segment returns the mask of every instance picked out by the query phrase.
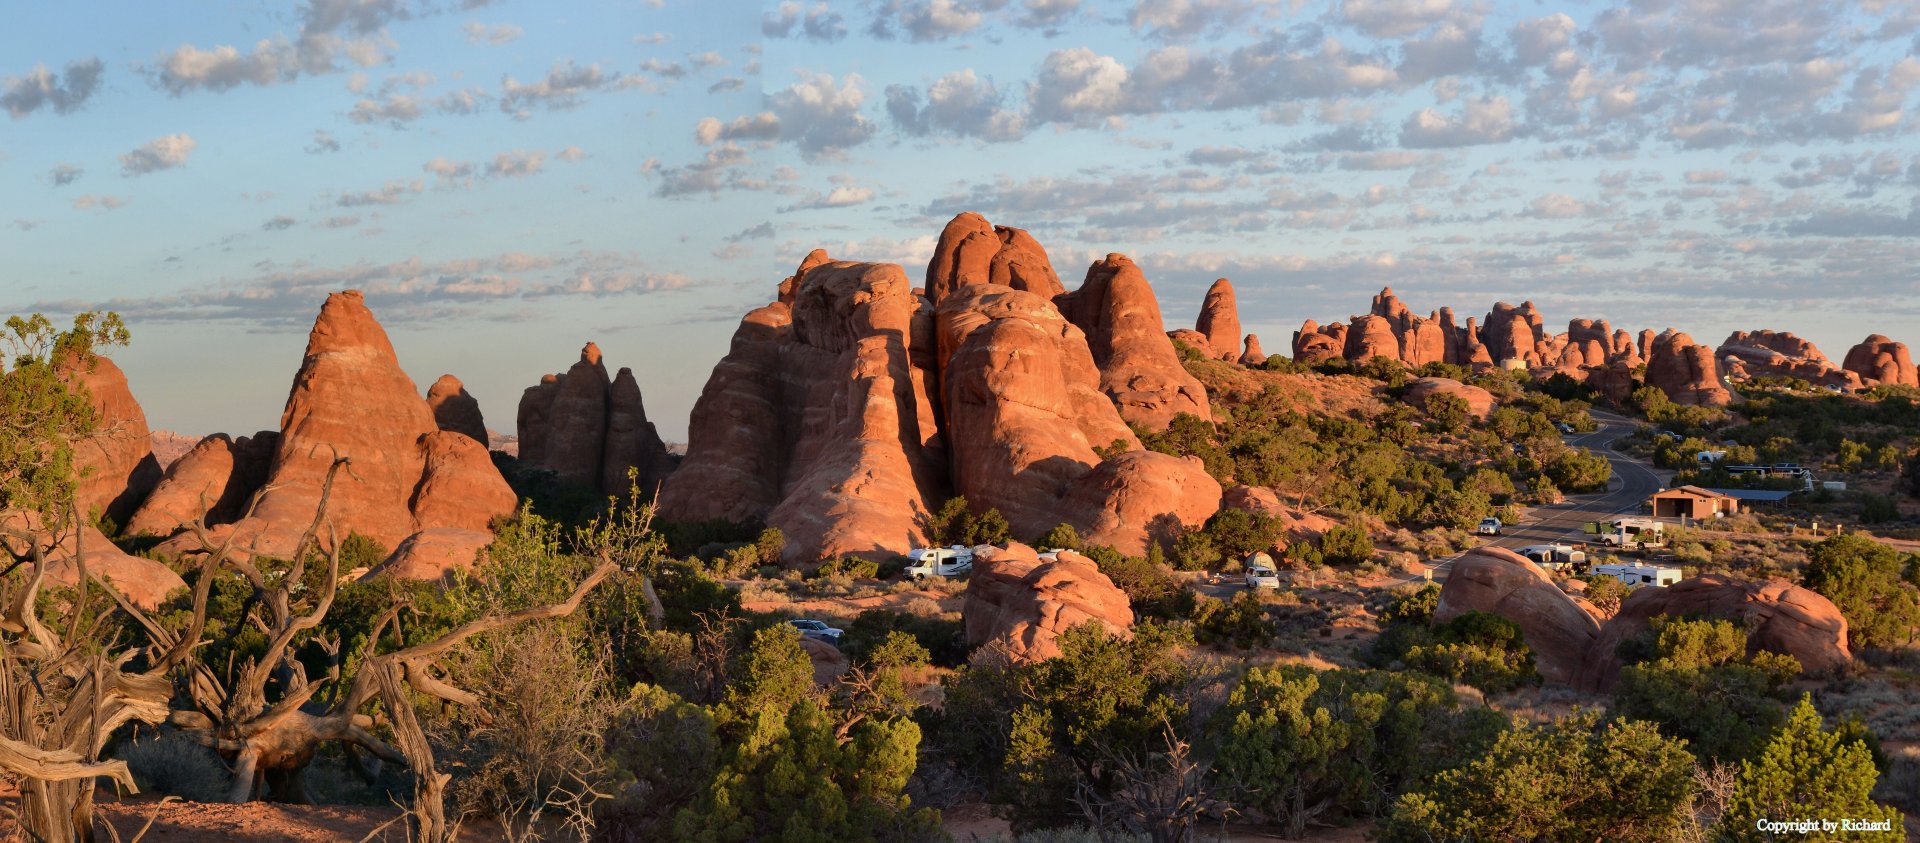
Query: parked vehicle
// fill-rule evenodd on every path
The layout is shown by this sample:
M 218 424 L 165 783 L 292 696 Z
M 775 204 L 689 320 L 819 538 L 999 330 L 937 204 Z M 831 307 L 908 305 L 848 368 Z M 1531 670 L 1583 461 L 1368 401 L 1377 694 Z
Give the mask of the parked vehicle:
M 1500 519 L 1493 517 L 1489 517 L 1481 520 L 1476 529 L 1476 533 L 1481 535 L 1500 536 L 1503 527 L 1503 524 Z
M 1663 587 L 1673 585 L 1681 580 L 1683 573 L 1680 569 L 1635 562 L 1636 563 L 1607 564 L 1594 566 L 1592 573 L 1596 576 L 1611 576 L 1630 588 L 1635 588 L 1645 585 L 1651 585 Z
M 1576 432 L 1575 428 L 1571 424 L 1564 422 L 1557 422 L 1555 425 L 1556 429 L 1563 434 L 1572 434 Z
M 1587 557 L 1585 552 L 1570 545 L 1551 543 L 1519 547 L 1515 552 L 1548 570 L 1560 570 L 1566 568 L 1578 569 L 1586 565 Z
M 1254 565 L 1246 568 L 1245 583 L 1248 588 L 1259 589 L 1279 589 L 1280 583 L 1277 572 L 1274 568 L 1261 565 Z
M 911 580 L 923 580 L 934 577 L 959 577 L 970 573 L 974 560 L 974 554 L 971 548 L 959 545 L 942 548 L 912 549 L 907 556 L 911 563 L 904 572 Z
M 794 619 L 787 622 L 805 637 L 829 642 L 838 645 L 844 630 L 830 626 L 824 622 L 813 619 Z
M 1650 518 L 1625 518 L 1613 521 L 1605 525 L 1608 531 L 1601 532 L 1597 540 L 1602 545 L 1618 547 L 1639 546 L 1664 546 L 1664 523 Z

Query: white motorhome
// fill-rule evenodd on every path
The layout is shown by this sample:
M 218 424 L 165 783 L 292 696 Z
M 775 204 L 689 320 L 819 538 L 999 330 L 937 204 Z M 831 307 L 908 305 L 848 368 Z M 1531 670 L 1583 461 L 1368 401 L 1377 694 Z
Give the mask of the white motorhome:
M 1553 570 L 1584 565 L 1588 561 L 1585 552 L 1567 544 L 1541 544 L 1521 547 L 1514 551 L 1520 555 L 1529 559 L 1544 569 Z
M 1634 563 L 1607 564 L 1594 566 L 1592 576 L 1611 576 L 1630 588 L 1635 588 L 1646 585 L 1663 587 L 1673 585 L 1681 580 L 1683 573 L 1680 569 L 1635 562 Z
M 974 560 L 974 554 L 971 548 L 959 545 L 942 548 L 912 549 L 907 556 L 911 563 L 905 570 L 905 574 L 912 580 L 923 580 L 932 577 L 957 577 L 970 573 Z
M 1655 519 L 1647 518 L 1623 518 L 1611 522 L 1607 526 L 1610 531 L 1599 536 L 1599 542 L 1604 545 L 1625 547 L 1635 544 L 1660 544 L 1664 538 L 1664 523 Z

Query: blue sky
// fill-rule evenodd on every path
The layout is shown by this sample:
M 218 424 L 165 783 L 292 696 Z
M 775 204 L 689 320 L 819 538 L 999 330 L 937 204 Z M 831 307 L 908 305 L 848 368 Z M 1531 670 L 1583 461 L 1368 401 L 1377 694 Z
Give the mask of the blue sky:
M 1412 0 L 1253 3 L 1249 0 L 927 0 L 557 3 L 312 0 L 301 4 L 43 4 L 14 10 L 0 45 L 0 312 L 117 308 L 135 329 L 135 349 L 118 355 L 155 426 L 193 433 L 273 428 L 314 312 L 328 290 L 363 287 L 421 388 L 445 371 L 465 379 L 495 429 L 510 430 L 519 391 L 597 340 L 611 365 L 633 367 L 664 436 L 683 438 L 687 412 L 736 323 L 814 246 L 841 258 L 903 262 L 917 277 L 945 220 L 965 209 L 1033 231 L 1069 281 L 1110 250 L 1133 254 L 1159 290 L 1171 328 L 1188 323 L 1213 277 L 1234 279 L 1247 326 L 1278 352 L 1302 319 L 1343 319 L 1387 283 L 1416 309 L 1484 313 L 1495 300 L 1536 300 L 1556 331 L 1578 315 L 1633 329 L 1678 326 L 1713 344 L 1735 329 L 1793 329 L 1837 357 L 1870 331 L 1920 343 L 1920 156 L 1912 111 L 1920 101 L 1920 7 L 1913 3 L 1696 0 L 1561 4 Z

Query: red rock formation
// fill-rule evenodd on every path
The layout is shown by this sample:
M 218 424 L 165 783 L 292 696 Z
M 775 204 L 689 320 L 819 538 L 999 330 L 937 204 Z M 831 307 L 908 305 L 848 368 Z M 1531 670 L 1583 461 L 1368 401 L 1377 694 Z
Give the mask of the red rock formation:
M 1070 551 L 1059 552 L 1057 561 L 1041 562 L 1032 548 L 1014 542 L 1005 549 L 991 546 L 976 548 L 976 560 L 965 595 L 963 615 L 969 646 L 1000 646 L 1015 663 L 1029 663 L 1059 656 L 1058 635 L 1086 622 L 1098 622 L 1114 635 L 1129 636 L 1133 621 L 1129 599 L 1091 560 Z
M 1235 290 L 1227 278 L 1219 278 L 1208 289 L 1196 323 L 1196 329 L 1207 338 L 1209 350 L 1214 357 L 1225 360 L 1236 360 L 1239 356 L 1239 340 L 1241 336 L 1241 324 L 1238 316 Z
M 1059 510 L 1069 516 L 1061 520 L 1071 524 L 1089 544 L 1111 546 L 1125 555 L 1145 556 L 1151 542 L 1169 549 L 1181 533 L 1201 528 L 1219 509 L 1223 491 L 1197 457 L 1177 457 L 1152 451 L 1138 450 L 1120 454 L 1103 461 L 1074 484 Z
M 1490 351 L 1482 341 L 1480 331 L 1473 317 L 1469 317 L 1460 340 L 1459 359 L 1458 365 L 1467 366 L 1476 370 L 1491 369 L 1494 364 Z
M 1834 364 L 1813 344 L 1790 333 L 1762 330 L 1753 332 L 1735 331 L 1715 350 L 1715 357 L 1722 362 L 1736 361 L 1748 377 L 1771 376 L 1799 378 L 1820 386 L 1833 386 L 1853 390 L 1861 385 L 1859 375 Z
M 1657 335 L 1650 329 L 1644 329 L 1637 334 L 1636 345 L 1638 357 L 1644 362 L 1651 359 L 1653 341 Z
M 1353 317 L 1345 336 L 1345 342 L 1342 354 L 1347 360 L 1356 364 L 1363 364 L 1375 357 L 1387 357 L 1398 361 L 1401 354 L 1399 337 L 1394 333 L 1392 323 L 1385 317 L 1371 314 Z
M 794 293 L 792 309 L 777 303 L 750 313 L 736 333 L 731 353 L 716 368 L 693 411 L 687 459 L 667 483 L 661 497 L 662 516 L 673 520 L 762 519 L 785 533 L 790 563 L 848 555 L 879 559 L 902 553 L 923 540 L 929 500 L 945 498 L 944 453 L 930 391 L 934 367 L 932 322 L 897 265 L 832 262 L 806 271 Z M 981 284 L 960 289 L 1008 289 Z
M 1529 366 L 1540 363 L 1533 319 L 1538 317 L 1530 301 L 1517 308 L 1503 302 L 1497 302 L 1479 329 L 1479 339 L 1485 347 L 1490 360 L 1497 365 L 1506 365 L 1509 360 L 1521 361 Z
M 1569 324 L 1564 351 L 1555 357 L 1562 368 L 1573 368 L 1605 365 L 1611 357 L 1613 334 L 1611 328 L 1605 320 L 1572 319 Z
M 1183 344 L 1202 355 L 1206 355 L 1210 344 L 1206 336 L 1195 330 L 1183 328 L 1168 332 L 1169 339 L 1178 344 Z
M 1851 349 L 1844 359 L 1843 368 L 1859 377 L 1863 383 L 1912 386 L 1920 386 L 1920 377 L 1905 345 L 1878 334 L 1873 334 Z
M 0 549 L 14 558 L 27 559 L 36 549 L 44 553 L 47 561 L 46 580 L 49 585 L 72 587 L 80 582 L 80 562 L 84 562 L 90 579 L 110 582 L 135 605 L 150 609 L 155 608 L 169 592 L 185 587 L 182 579 L 163 563 L 126 554 L 110 542 L 100 530 L 89 524 L 83 524 L 54 535 L 46 528 L 37 513 L 16 510 L 0 511 Z M 21 578 L 28 572 L 14 573 Z
M 1439 394 L 1453 395 L 1464 400 L 1472 417 L 1483 419 L 1490 415 L 1496 403 L 1492 394 L 1483 388 L 1467 385 L 1451 378 L 1430 377 L 1412 380 L 1402 398 L 1413 405 L 1424 409 L 1429 398 Z
M 488 434 L 478 402 L 469 394 L 460 380 L 451 374 L 443 374 L 429 389 L 426 400 L 440 429 L 460 433 L 473 439 L 484 447 L 488 444 Z
M 1075 521 L 1060 506 L 1073 487 L 1102 460 L 1093 450 L 1118 442 L 1125 451 L 1140 445 L 1112 403 L 1099 391 L 1100 377 L 1082 331 L 1040 297 L 1007 288 L 981 285 L 967 288 L 941 302 L 937 316 L 947 441 L 951 453 L 954 490 L 980 511 L 993 507 L 1009 520 L 1016 535 L 1038 535 L 1060 523 Z
M 1625 407 L 1634 388 L 1635 382 L 1631 368 L 1633 363 L 1623 360 L 1601 367 L 1589 367 L 1584 370 L 1585 376 L 1584 383 L 1617 407 Z
M 432 528 L 415 533 L 402 542 L 385 561 L 362 576 L 362 580 L 389 578 L 429 581 L 442 581 L 450 579 L 457 573 L 471 570 L 494 538 L 489 531 L 455 528 Z
M 992 283 L 992 266 L 1002 244 L 992 225 L 979 214 L 968 212 L 958 215 L 943 229 L 928 267 L 925 282 L 926 295 L 936 305 L 950 294 L 969 284 Z
M 836 685 L 840 676 L 846 673 L 850 666 L 847 656 L 834 644 L 814 638 L 803 638 L 799 641 L 802 650 L 806 653 L 812 666 L 814 684 L 821 688 L 830 688 Z
M 1441 591 L 1433 621 L 1440 624 L 1475 610 L 1504 617 L 1519 626 L 1541 676 L 1551 682 L 1568 683 L 1575 681 L 1601 633 L 1598 610 L 1580 598 L 1569 595 L 1554 585 L 1553 579 L 1535 564 L 1505 548 L 1482 547 L 1470 551 L 1457 560 Z
M 1312 366 L 1344 355 L 1343 342 L 1344 338 L 1338 339 L 1326 332 L 1314 320 L 1308 319 L 1301 328 L 1293 334 L 1292 355 L 1295 362 Z
M 629 491 L 629 469 L 637 471 L 634 482 L 643 494 L 650 494 L 673 469 L 673 463 L 655 427 L 647 420 L 640 390 L 630 370 L 623 368 L 610 384 L 599 348 L 591 342 L 583 348 L 581 358 L 564 374 L 546 376 L 523 394 L 518 414 L 522 464 L 548 469 L 565 482 L 616 496 Z
M 127 535 L 167 536 L 196 519 L 205 517 L 207 525 L 227 524 L 240 516 L 248 499 L 266 482 L 278 444 L 278 432 L 264 430 L 252 437 L 242 437 L 236 442 L 222 432 L 206 437 L 168 469 L 162 480 L 124 527 Z
M 1050 300 L 1066 292 L 1043 247 L 1026 230 L 996 225 L 993 230 L 1000 244 L 990 263 L 987 282 L 1037 294 Z
M 1689 335 L 1669 329 L 1654 339 L 1645 374 L 1645 383 L 1663 390 L 1673 402 L 1686 405 L 1723 406 L 1731 403 L 1731 394 L 1721 383 L 1712 350 L 1702 345 L 1695 344 Z
M 1081 288 L 1053 300 L 1062 313 L 1085 333 L 1086 343 L 1101 374 L 1101 388 L 1112 398 L 1126 421 L 1150 430 L 1164 430 L 1176 414 L 1188 413 L 1203 419 L 1212 418 L 1205 388 L 1183 368 L 1165 330 L 1159 306 L 1143 273 L 1128 257 L 1115 253 L 1092 265 Z
M 152 452 L 151 433 L 142 409 L 132 394 L 124 373 L 105 355 L 94 355 L 89 362 L 68 354 L 56 362 L 55 369 L 70 388 L 84 391 L 96 414 L 96 434 L 74 444 L 74 465 L 81 474 L 77 499 L 84 514 L 102 513 L 123 524 L 160 480 L 163 472 Z
M 1665 588 L 1638 588 L 1627 596 L 1616 616 L 1606 624 L 1590 650 L 1591 656 L 1580 672 L 1576 685 L 1587 691 L 1610 691 L 1618 678 L 1620 664 L 1615 654 L 1621 643 L 1644 634 L 1654 616 L 1699 617 L 1730 620 L 1748 631 L 1749 648 L 1795 656 L 1807 673 L 1825 672 L 1850 663 L 1846 618 L 1827 598 L 1782 579 L 1752 582 L 1710 573 Z
M 1247 334 L 1244 341 L 1244 350 L 1240 355 L 1238 361 L 1242 366 L 1257 367 L 1265 364 L 1267 356 L 1261 347 L 1258 337 L 1254 334 Z
M 484 446 L 464 434 L 448 431 L 434 431 L 423 436 L 420 442 L 425 464 L 410 504 L 415 525 L 455 525 L 470 529 L 484 529 L 494 517 L 514 512 L 518 498 L 500 476 Z
M 313 520 L 325 476 L 336 454 L 352 461 L 337 477 L 327 516 L 339 538 L 358 532 L 392 547 L 420 529 L 443 526 L 485 529 L 490 518 L 511 513 L 514 496 L 485 455 L 484 447 L 460 434 L 441 434 L 426 403 L 399 365 L 387 337 L 356 290 L 330 295 L 317 319 L 285 409 L 271 473 L 254 516 L 234 526 L 244 535 L 257 536 L 255 552 L 281 556 L 292 553 L 300 535 Z M 418 518 L 413 508 L 428 486 L 455 490 L 470 503 L 456 507 L 440 507 L 438 493 L 424 494 L 432 514 Z M 479 460 L 449 461 L 442 458 L 460 442 L 479 454 Z M 454 474 L 427 474 L 436 466 L 447 466 Z M 483 511 L 487 502 L 502 504 L 498 510 Z M 447 513 L 459 513 L 450 523 Z
M 1399 335 L 1401 361 L 1415 368 L 1431 363 L 1445 362 L 1446 356 L 1446 336 L 1436 317 L 1425 319 L 1411 316 L 1407 326 Z
M 186 435 L 164 430 L 155 430 L 150 435 L 151 450 L 156 460 L 163 471 L 191 450 L 203 437 Z

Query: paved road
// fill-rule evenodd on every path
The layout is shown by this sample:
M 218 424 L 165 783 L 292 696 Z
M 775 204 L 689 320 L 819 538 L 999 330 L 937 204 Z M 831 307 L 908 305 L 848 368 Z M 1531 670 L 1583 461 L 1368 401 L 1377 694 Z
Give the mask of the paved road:
M 1607 520 L 1619 515 L 1637 513 L 1644 502 L 1663 486 L 1661 479 L 1647 464 L 1612 449 L 1611 443 L 1633 431 L 1638 423 L 1624 417 L 1594 410 L 1591 414 L 1600 425 L 1594 432 L 1567 436 L 1567 443 L 1605 457 L 1613 469 L 1607 492 L 1568 496 L 1562 504 L 1531 508 L 1532 520 L 1518 525 L 1509 525 L 1500 536 L 1486 545 L 1512 549 L 1524 546 L 1554 542 L 1579 543 L 1586 539 L 1583 529 L 1587 522 Z M 1459 554 L 1438 563 L 1433 572 L 1433 580 L 1443 580 Z

